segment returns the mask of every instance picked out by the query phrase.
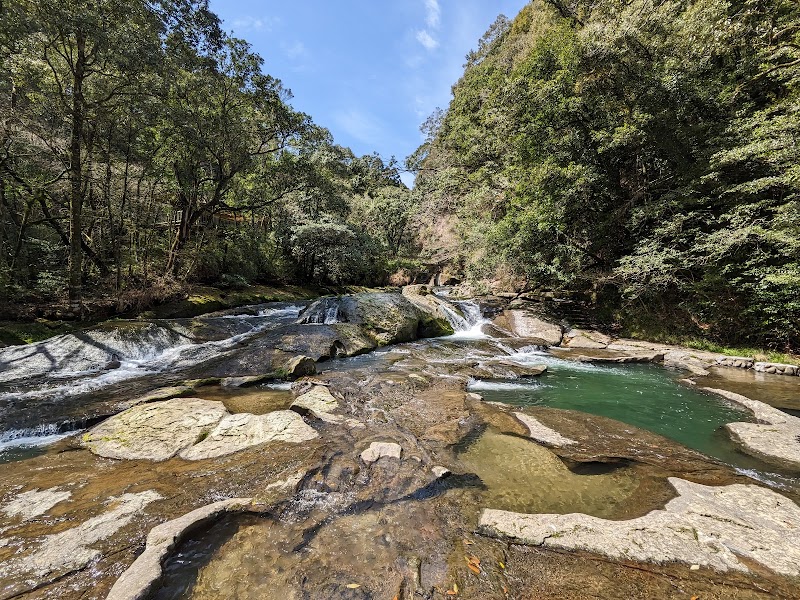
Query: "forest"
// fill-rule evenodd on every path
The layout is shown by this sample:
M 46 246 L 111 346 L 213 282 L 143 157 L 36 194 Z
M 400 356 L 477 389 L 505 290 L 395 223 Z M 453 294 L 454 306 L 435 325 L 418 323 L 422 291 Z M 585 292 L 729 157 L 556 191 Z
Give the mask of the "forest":
M 417 172 L 416 192 L 422 199 L 420 208 L 439 227 L 429 230 L 423 252 L 449 256 L 469 281 L 512 282 L 512 287 L 577 292 L 629 333 L 668 330 L 727 343 L 748 343 L 785 349 L 800 347 L 800 4 L 793 0 L 533 0 L 512 20 L 501 15 L 471 52 L 449 108 L 435 112 L 422 127 L 428 139 L 408 161 Z
M 410 191 L 401 183 L 396 162 L 375 155 L 359 156 L 334 143 L 330 132 L 290 106 L 291 92 L 263 70 L 263 61 L 245 41 L 223 33 L 220 21 L 204 0 L 74 2 L 13 0 L 0 2 L 0 298 L 12 304 L 69 301 L 67 316 L 80 317 L 88 300 L 107 298 L 121 311 L 171 298 L 186 281 L 236 288 L 258 282 L 381 283 L 403 260 L 411 208 Z
M 81 316 L 89 299 L 106 298 L 120 311 L 163 301 L 191 282 L 238 288 L 261 282 L 380 285 L 429 277 L 431 264 L 475 293 L 542 291 L 582 298 L 604 321 L 631 335 L 670 331 L 730 344 L 745 343 L 792 352 L 800 346 L 800 4 L 793 0 L 533 0 L 515 18 L 499 17 L 468 55 L 449 106 L 434 112 L 421 127 L 425 141 L 403 166 L 417 175 L 413 191 L 401 183 L 399 163 L 376 155 L 359 156 L 335 143 L 329 131 L 292 107 L 290 90 L 264 71 L 264 62 L 245 41 L 229 36 L 203 0 L 73 2 L 2 0 L 0 10 L 0 297 L 5 305 L 64 303 L 73 318 Z

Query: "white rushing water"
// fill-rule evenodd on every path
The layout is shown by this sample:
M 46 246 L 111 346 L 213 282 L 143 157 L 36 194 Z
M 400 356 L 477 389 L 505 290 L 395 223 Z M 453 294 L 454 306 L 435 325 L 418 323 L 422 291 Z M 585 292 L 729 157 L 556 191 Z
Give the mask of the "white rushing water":
M 58 425 L 53 424 L 50 424 L 28 429 L 17 429 L 0 432 L 0 462 L 3 462 L 3 455 L 14 450 L 46 446 L 52 444 L 65 438 L 80 432 L 80 429 L 66 431 L 62 431 Z
M 473 301 L 456 301 L 455 304 L 462 314 L 458 314 L 458 312 L 444 303 L 440 305 L 448 321 L 454 329 L 454 333 L 446 339 L 456 339 L 471 340 L 486 339 L 492 337 L 483 332 L 483 327 L 491 322 L 489 319 L 484 318 L 479 304 Z
M 280 323 L 290 322 L 297 318 L 304 307 L 299 305 L 261 307 L 256 313 L 225 315 L 197 319 L 213 324 L 216 319 L 240 319 L 234 330 L 241 331 L 219 340 L 201 341 L 193 338 L 184 326 L 163 322 L 122 322 L 118 325 L 58 336 L 35 344 L 0 349 L 0 383 L 4 384 L 0 396 L 0 406 L 44 399 L 49 401 L 87 394 L 127 380 L 186 368 L 223 354 L 246 339 Z M 76 432 L 64 430 L 64 424 L 45 424 L 32 428 L 0 431 L 0 454 L 11 449 L 47 445 Z

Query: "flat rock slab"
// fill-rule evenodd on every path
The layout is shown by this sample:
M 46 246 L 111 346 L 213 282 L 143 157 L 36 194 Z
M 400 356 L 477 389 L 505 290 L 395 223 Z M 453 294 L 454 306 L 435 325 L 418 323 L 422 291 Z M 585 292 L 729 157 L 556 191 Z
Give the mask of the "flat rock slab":
M 187 460 L 197 460 L 225 455 L 262 443 L 278 441 L 297 443 L 318 437 L 318 433 L 295 412 L 286 410 L 257 415 L 246 413 L 230 415 L 221 402 L 189 398 L 176 399 L 136 406 L 103 422 L 84 435 L 82 444 L 96 454 L 109 458 L 163 461 L 177 455 Z
M 225 416 L 211 433 L 196 444 L 181 451 L 178 456 L 187 460 L 198 460 L 223 456 L 253 446 L 269 442 L 280 442 L 298 443 L 316 438 L 318 434 L 315 430 L 303 421 L 302 417 L 293 411 L 281 410 L 259 415 L 244 413 Z
M 14 499 L 0 507 L 0 511 L 9 517 L 20 517 L 24 520 L 29 520 L 46 513 L 54 506 L 59 503 L 70 498 L 72 494 L 69 490 L 63 490 L 58 487 L 55 487 L 43 490 L 34 489 L 17 495 Z
M 533 417 L 516 411 L 514 414 L 529 430 L 529 437 L 548 446 L 559 447 L 578 443 L 577 442 L 562 435 L 556 431 L 546 426 Z
M 339 408 L 339 402 L 331 393 L 326 386 L 316 385 L 308 391 L 297 397 L 289 408 L 301 414 L 308 414 L 327 422 L 340 422 L 344 420 L 342 416 L 331 414 Z
M 94 544 L 111 536 L 134 519 L 148 504 L 162 498 L 157 492 L 151 490 L 137 493 L 127 493 L 108 500 L 109 509 L 77 526 L 58 533 L 45 536 L 38 548 L 29 554 L 17 557 L 0 564 L 0 580 L 6 577 L 17 576 L 21 573 L 28 574 L 41 584 L 56 579 L 65 573 L 83 568 L 100 555 L 100 551 L 90 547 Z
M 402 449 L 399 444 L 390 442 L 372 442 L 368 448 L 361 453 L 361 458 L 365 463 L 370 464 L 384 457 L 387 457 L 401 459 Z
M 94 453 L 108 458 L 121 459 L 136 459 L 161 461 L 169 459 L 209 434 L 228 413 L 222 402 L 191 398 L 184 398 L 138 405 L 108 419 L 93 428 L 82 437 L 82 444 Z
M 753 485 L 706 486 L 675 478 L 668 479 L 680 496 L 669 501 L 663 510 L 653 511 L 642 517 L 624 521 L 612 521 L 581 514 L 524 514 L 487 509 L 481 515 L 480 528 L 486 534 L 527 544 L 557 549 L 589 551 L 621 561 L 633 561 L 663 564 L 673 562 L 705 566 L 721 571 L 749 571 L 739 557 L 754 561 L 777 573 L 792 576 L 800 575 L 800 546 L 796 542 L 800 534 L 800 507 L 789 499 L 765 488 Z
M 740 422 L 726 424 L 725 428 L 734 442 L 738 444 L 744 451 L 768 462 L 795 469 L 800 469 L 800 419 L 766 404 L 726 390 L 711 388 L 702 388 L 703 390 L 720 396 L 749 410 L 759 422 L 755 423 L 744 423 Z

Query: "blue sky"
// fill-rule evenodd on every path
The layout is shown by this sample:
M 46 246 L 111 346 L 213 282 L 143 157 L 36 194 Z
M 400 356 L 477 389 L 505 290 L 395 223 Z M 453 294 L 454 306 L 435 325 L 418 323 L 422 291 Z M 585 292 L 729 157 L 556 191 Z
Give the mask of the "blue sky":
M 265 60 L 264 70 L 281 80 L 294 94 L 292 106 L 311 115 L 315 122 L 331 130 L 337 143 L 351 147 L 357 155 L 377 152 L 387 160 L 393 154 L 401 161 L 422 142 L 418 127 L 437 106 L 446 108 L 451 96 L 450 89 L 463 72 L 464 57 L 501 12 L 512 19 L 528 0 L 231 0 L 210 0 L 211 7 L 224 21 L 225 30 L 247 40 Z

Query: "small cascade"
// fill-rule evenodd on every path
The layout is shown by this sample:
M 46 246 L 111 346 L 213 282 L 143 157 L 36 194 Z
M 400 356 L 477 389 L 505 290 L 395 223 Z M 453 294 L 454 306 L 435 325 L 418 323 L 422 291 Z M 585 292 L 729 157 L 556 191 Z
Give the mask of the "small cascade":
M 462 332 L 468 330 L 470 326 L 467 320 L 453 308 L 442 302 L 440 305 L 442 312 L 449 323 L 455 332 Z
M 484 317 L 480 305 L 472 300 L 467 301 L 455 301 L 454 303 L 462 313 L 463 317 L 459 316 L 458 326 L 451 322 L 455 331 L 453 337 L 465 339 L 484 339 L 490 337 L 483 332 L 483 326 L 491 322 Z M 446 307 L 442 305 L 443 310 Z
M 24 457 L 26 449 L 43 447 L 75 434 L 97 423 L 101 419 L 82 419 L 77 421 L 66 421 L 59 423 L 53 423 L 41 424 L 31 428 L 13 429 L 0 432 L 0 463 L 16 460 L 18 456 Z
M 333 324 L 343 322 L 340 316 L 340 300 L 337 298 L 322 298 L 310 306 L 301 316 L 298 322 L 302 324 Z

